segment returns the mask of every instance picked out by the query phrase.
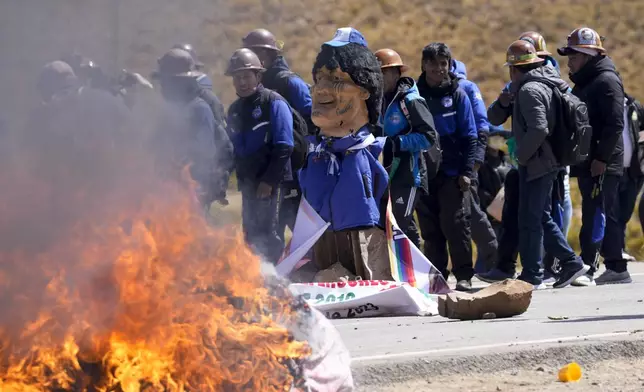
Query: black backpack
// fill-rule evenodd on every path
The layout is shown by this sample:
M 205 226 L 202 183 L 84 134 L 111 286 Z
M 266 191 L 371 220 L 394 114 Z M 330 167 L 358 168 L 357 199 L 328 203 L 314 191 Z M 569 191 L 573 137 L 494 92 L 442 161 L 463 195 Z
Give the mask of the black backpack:
M 310 92 L 311 85 L 307 83 L 296 73 L 290 70 L 282 70 L 278 72 L 271 78 L 263 82 L 264 86 L 265 87 L 276 92 L 280 95 L 291 105 L 289 94 L 288 82 L 290 78 L 295 77 L 301 79 L 308 87 Z M 314 125 L 310 117 L 306 116 L 301 117 L 306 121 L 307 127 L 307 131 L 309 135 L 314 135 L 317 127 Z
M 302 168 L 306 161 L 308 153 L 308 146 L 309 144 L 306 138 L 308 131 L 307 123 L 298 111 L 292 108 L 290 104 L 282 96 L 275 92 L 270 90 L 265 90 L 269 94 L 262 94 L 262 111 L 269 114 L 270 110 L 269 104 L 276 99 L 281 99 L 288 105 L 293 117 L 293 137 L 294 147 L 291 156 L 291 167 L 294 172 Z
M 424 166 L 427 181 L 434 179 L 437 175 L 442 162 L 442 151 L 440 148 L 440 142 L 438 136 L 435 143 L 428 148 L 430 149 L 423 151 L 420 155 L 422 169 Z M 401 109 L 409 124 L 411 124 L 410 115 L 404 99 L 400 100 Z M 423 174 L 421 171 L 421 179 Z
M 547 79 L 539 79 L 538 81 L 552 88 L 556 107 L 555 125 L 548 136 L 547 139 L 559 164 L 563 166 L 575 166 L 589 159 L 592 135 L 592 128 L 589 122 L 589 114 L 587 104 L 581 100 L 570 92 L 562 92 L 558 85 L 552 81 Z

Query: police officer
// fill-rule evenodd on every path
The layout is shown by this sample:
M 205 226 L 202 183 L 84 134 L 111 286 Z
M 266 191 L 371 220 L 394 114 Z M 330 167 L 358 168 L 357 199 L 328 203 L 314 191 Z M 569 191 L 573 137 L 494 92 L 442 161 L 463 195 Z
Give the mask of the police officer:
M 243 47 L 250 49 L 256 54 L 266 69 L 262 76 L 262 86 L 278 93 L 289 103 L 291 107 L 299 112 L 307 123 L 307 128 L 310 133 L 314 132 L 315 127 L 311 120 L 311 108 L 312 104 L 309 85 L 299 76 L 290 70 L 289 66 L 282 54 L 283 42 L 278 42 L 273 34 L 265 29 L 255 29 L 247 34 L 242 40 Z M 281 211 L 280 224 L 283 231 L 286 226 L 293 230 L 301 198 L 301 192 L 297 177 L 295 175 L 293 180 L 284 185 L 285 189 L 284 199 Z
M 293 136 L 293 115 L 287 102 L 281 96 L 262 86 L 260 81 L 265 70 L 257 55 L 249 49 L 244 48 L 235 51 L 229 62 L 226 75 L 232 77 L 236 92 L 239 97 L 230 107 L 228 113 L 228 128 L 235 151 L 235 164 L 239 189 L 242 194 L 242 223 L 246 240 L 256 252 L 270 262 L 277 263 L 284 246 L 284 232 L 280 229 L 279 218 L 280 207 L 283 199 L 283 182 L 293 180 L 290 162 L 290 157 L 294 147 Z

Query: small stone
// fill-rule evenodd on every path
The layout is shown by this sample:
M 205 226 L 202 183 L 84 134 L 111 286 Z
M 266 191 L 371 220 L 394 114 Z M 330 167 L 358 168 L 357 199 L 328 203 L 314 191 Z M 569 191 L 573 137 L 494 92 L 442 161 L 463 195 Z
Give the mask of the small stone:
M 414 337 L 411 338 L 414 340 L 416 340 L 418 338 L 414 336 Z
M 358 330 L 358 328 L 356 327 L 354 327 L 354 330 Z
M 639 300 L 636 302 L 640 303 L 644 302 L 644 300 Z
M 499 392 L 503 390 L 498 386 L 497 385 L 496 391 Z
M 545 370 L 543 366 L 539 366 L 536 370 L 536 371 L 541 372 L 545 372 Z
M 591 385 L 595 386 L 599 386 L 600 384 L 597 382 L 592 382 Z

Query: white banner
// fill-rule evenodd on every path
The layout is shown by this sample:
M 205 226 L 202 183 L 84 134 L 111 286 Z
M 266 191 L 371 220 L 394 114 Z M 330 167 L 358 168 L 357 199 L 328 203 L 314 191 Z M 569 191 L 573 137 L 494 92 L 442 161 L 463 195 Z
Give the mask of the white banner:
M 304 197 L 302 197 L 296 218 L 292 239 L 287 243 L 281 258 L 276 265 L 276 269 L 279 274 L 283 276 L 287 276 L 293 271 L 309 261 L 305 256 L 327 229 L 331 223 L 326 223 L 309 204 Z
M 328 318 L 334 319 L 343 318 L 356 318 L 386 316 L 429 316 L 438 314 L 438 309 L 436 296 L 429 295 L 405 283 L 389 281 L 350 281 L 348 282 L 293 284 L 289 286 L 294 294 L 303 296 L 311 306 L 323 313 Z

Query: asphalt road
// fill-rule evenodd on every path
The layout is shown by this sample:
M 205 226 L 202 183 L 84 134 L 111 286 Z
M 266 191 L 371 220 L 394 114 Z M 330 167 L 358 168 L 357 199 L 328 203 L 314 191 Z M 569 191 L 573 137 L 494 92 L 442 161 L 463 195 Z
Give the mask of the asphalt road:
M 527 350 L 543 349 L 564 344 L 579 345 L 631 339 L 644 339 L 644 314 L 644 263 L 631 263 L 630 269 L 634 282 L 630 284 L 581 288 L 571 286 L 559 290 L 552 289 L 534 292 L 530 309 L 523 315 L 508 319 L 468 321 L 449 320 L 439 316 L 425 317 L 402 317 L 338 320 L 334 321 L 351 353 L 354 366 L 388 364 L 424 358 L 428 360 L 459 357 L 467 355 L 482 355 Z M 564 320 L 553 320 L 548 317 L 568 317 Z M 476 286 L 483 287 L 486 283 L 478 282 Z

